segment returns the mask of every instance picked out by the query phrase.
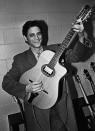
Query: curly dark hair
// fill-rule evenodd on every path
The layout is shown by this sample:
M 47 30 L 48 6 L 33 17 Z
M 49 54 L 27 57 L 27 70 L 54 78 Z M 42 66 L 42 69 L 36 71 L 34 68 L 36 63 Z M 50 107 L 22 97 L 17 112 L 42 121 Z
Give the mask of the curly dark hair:
M 48 27 L 47 23 L 43 20 L 32 20 L 34 21 L 30 20 L 28 21 L 26 21 L 22 28 L 22 32 L 23 36 L 27 37 L 27 33 L 29 28 L 36 26 L 40 28 L 42 35 L 42 39 L 43 37 L 42 42 L 41 44 L 43 45 L 47 45 L 48 39 Z

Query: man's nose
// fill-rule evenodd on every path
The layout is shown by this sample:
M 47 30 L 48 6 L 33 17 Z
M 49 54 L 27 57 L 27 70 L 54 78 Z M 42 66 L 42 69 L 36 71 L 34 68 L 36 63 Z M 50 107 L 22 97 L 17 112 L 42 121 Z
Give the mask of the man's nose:
M 38 35 L 35 35 L 35 39 L 39 39 Z

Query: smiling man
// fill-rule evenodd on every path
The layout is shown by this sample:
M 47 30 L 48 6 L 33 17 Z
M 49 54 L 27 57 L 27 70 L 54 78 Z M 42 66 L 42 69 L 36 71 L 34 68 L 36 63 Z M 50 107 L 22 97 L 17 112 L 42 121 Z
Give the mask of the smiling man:
M 26 43 L 29 45 L 29 49 L 21 53 L 14 56 L 14 60 L 11 68 L 4 77 L 2 84 L 2 88 L 8 93 L 23 100 L 27 129 L 27 131 L 78 131 L 77 126 L 71 98 L 67 82 L 67 78 L 66 80 L 64 75 L 61 86 L 61 95 L 59 100 L 58 98 L 56 103 L 51 106 L 52 107 L 46 109 L 42 109 L 34 105 L 32 102 L 35 99 L 37 99 L 37 104 L 42 103 L 40 104 L 50 104 L 50 103 L 53 99 L 53 98 L 56 94 L 52 91 L 52 87 L 55 89 L 57 89 L 53 87 L 57 80 L 50 85 L 50 81 L 56 76 L 48 77 L 53 73 L 49 65 L 45 70 L 47 72 L 42 73 L 42 68 L 40 69 L 40 73 L 36 70 L 39 68 L 34 69 L 39 62 L 39 60 L 41 60 L 40 56 L 44 53 L 43 58 L 42 62 L 43 60 L 44 62 L 45 57 L 47 62 L 50 57 L 50 53 L 46 54 L 46 57 L 44 51 L 50 51 L 54 53 L 55 52 L 59 49 L 60 45 L 56 44 L 51 45 L 47 45 L 48 39 L 48 28 L 47 23 L 43 20 L 35 20 L 31 21 L 28 21 L 23 25 L 22 32 L 23 35 Z M 88 45 L 89 41 L 85 39 L 84 32 L 84 28 L 83 23 L 80 21 L 74 24 L 72 28 L 78 35 L 78 40 L 75 44 L 75 46 L 73 50 L 67 50 L 64 56 L 65 56 L 64 59 L 66 63 L 78 62 L 85 54 L 86 50 L 90 47 Z M 27 72 L 27 74 L 26 78 L 27 80 L 29 73 L 31 76 L 28 80 L 28 82 L 24 79 L 22 84 L 20 81 L 21 76 Z M 45 76 L 46 80 L 49 78 L 48 82 L 43 80 L 44 78 L 39 81 L 40 78 L 40 74 L 44 75 L 41 76 Z M 47 103 L 47 101 L 43 103 L 41 101 L 45 100 L 45 95 L 49 99 L 49 103 Z M 57 70 L 55 68 L 55 74 L 53 75 L 57 75 Z M 45 88 L 46 84 L 48 86 L 49 84 L 49 89 Z M 61 74 L 62 70 L 58 69 Z M 59 82 L 58 84 L 55 84 L 56 87 L 56 85 L 60 86 Z M 51 97 L 50 94 L 54 94 Z M 61 66 L 58 67 L 62 68 Z M 58 78 L 57 76 L 55 77 Z

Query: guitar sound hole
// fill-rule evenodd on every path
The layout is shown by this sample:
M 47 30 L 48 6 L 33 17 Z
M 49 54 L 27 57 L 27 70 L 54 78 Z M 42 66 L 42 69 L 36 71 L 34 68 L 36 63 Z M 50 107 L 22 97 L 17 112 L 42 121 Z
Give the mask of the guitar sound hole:
M 55 70 L 50 68 L 47 64 L 45 65 L 43 65 L 41 69 L 42 73 L 48 77 L 53 77 L 55 74 Z

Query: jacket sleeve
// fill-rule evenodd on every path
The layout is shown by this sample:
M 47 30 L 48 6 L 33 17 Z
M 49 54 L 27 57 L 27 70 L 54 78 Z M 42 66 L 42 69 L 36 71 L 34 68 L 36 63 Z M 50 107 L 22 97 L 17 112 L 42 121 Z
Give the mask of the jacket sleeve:
M 3 91 L 4 90 L 11 95 L 18 97 L 22 99 L 24 99 L 26 94 L 25 90 L 26 86 L 20 83 L 19 84 L 19 79 L 21 75 L 18 67 L 16 58 L 14 56 L 14 60 L 12 66 L 12 68 L 8 71 L 10 72 L 6 72 L 8 73 L 4 76 L 2 84 Z
M 66 51 L 65 56 L 65 61 L 68 63 L 72 63 L 82 61 L 85 56 L 90 49 L 91 51 L 92 43 L 91 44 L 90 40 L 86 39 L 85 38 L 84 43 L 82 43 L 78 41 L 75 45 L 73 49 L 70 49 Z

